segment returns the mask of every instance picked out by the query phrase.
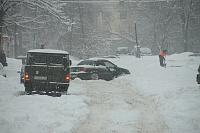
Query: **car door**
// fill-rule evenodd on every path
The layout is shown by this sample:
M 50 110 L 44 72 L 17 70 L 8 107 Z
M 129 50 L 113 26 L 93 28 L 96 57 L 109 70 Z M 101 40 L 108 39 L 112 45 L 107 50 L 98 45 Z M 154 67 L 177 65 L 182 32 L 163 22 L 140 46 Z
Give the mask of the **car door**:
M 49 55 L 49 59 L 48 72 L 48 78 L 49 82 L 65 82 L 66 72 L 65 70 L 64 72 L 64 67 L 62 63 L 63 59 L 63 55 L 53 54 L 51 55 Z
M 105 60 L 104 63 L 106 67 L 107 75 L 108 78 L 111 79 L 114 77 L 115 77 L 116 73 L 116 65 L 112 63 L 109 61 Z
M 96 68 L 98 72 L 98 75 L 100 79 L 107 79 L 110 75 L 110 73 L 107 68 L 103 60 L 97 60 L 99 61 L 95 62 Z

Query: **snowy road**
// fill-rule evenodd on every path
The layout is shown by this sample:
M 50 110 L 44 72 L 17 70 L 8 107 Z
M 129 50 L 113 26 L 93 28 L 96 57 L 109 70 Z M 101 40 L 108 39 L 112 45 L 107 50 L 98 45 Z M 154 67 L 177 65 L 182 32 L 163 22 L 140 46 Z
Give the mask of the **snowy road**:
M 153 99 L 149 97 L 134 91 L 134 86 L 131 85 L 129 81 L 122 80 L 118 82 L 112 82 L 101 81 L 103 85 L 99 85 L 99 81 L 87 83 L 83 86 L 87 89 L 86 95 L 92 99 L 87 103 L 91 110 L 91 114 L 88 118 L 86 122 L 85 121 L 79 126 L 78 133 L 83 133 L 81 132 L 90 133 L 102 133 L 113 132 L 117 133 L 126 132 L 133 132 L 137 133 L 141 132 L 143 133 L 147 132 L 154 133 L 162 133 L 166 129 L 166 125 L 160 116 L 157 109 L 158 109 L 159 103 L 156 103 Z
M 17 73 L 21 67 L 21 63 L 19 60 L 8 58 L 8 62 L 9 66 L 5 68 L 7 71 L 7 78 L 0 77 L 0 133 L 80 133 L 166 133 L 200 133 L 200 103 L 199 99 L 200 93 L 199 85 L 196 82 L 197 67 L 199 67 L 200 57 L 187 56 L 192 53 L 184 53 L 167 56 L 169 66 L 179 65 L 183 67 L 172 67 L 162 68 L 159 66 L 158 57 L 154 56 L 143 57 L 142 59 L 138 59 L 132 56 L 122 56 L 110 60 L 119 66 L 129 69 L 131 74 L 117 78 L 111 81 L 97 80 L 99 81 L 88 81 L 77 79 L 71 81 L 69 89 L 69 95 L 63 95 L 60 97 L 55 97 L 44 95 L 32 94 L 34 95 L 24 95 L 24 86 L 19 83 L 19 73 Z

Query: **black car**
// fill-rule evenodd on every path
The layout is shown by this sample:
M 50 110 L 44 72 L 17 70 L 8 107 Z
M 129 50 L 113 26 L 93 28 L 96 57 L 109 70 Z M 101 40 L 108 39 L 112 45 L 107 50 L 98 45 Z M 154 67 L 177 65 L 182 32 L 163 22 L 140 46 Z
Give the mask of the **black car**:
M 25 56 L 18 56 L 17 59 L 21 59 L 22 60 L 22 64 L 21 71 L 18 71 L 19 74 L 20 72 L 20 82 L 21 84 L 24 83 L 24 71 L 27 57 Z
M 104 59 L 98 59 L 96 60 L 86 60 L 82 61 L 75 66 L 73 67 L 71 67 L 71 78 L 72 80 L 76 78 L 77 77 L 83 80 L 96 80 L 100 79 L 107 80 L 112 80 L 112 79 L 121 75 L 130 74 L 129 70 L 122 68 L 121 68 L 109 61 Z

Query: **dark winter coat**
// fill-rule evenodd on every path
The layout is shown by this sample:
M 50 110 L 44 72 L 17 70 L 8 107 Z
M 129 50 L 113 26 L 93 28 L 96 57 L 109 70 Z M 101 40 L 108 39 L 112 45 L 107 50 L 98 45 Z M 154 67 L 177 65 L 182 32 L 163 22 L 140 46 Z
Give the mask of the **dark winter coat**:
M 198 72 L 200 75 L 200 66 L 199 64 Z
M 0 62 L 1 62 L 4 67 L 6 63 L 6 56 L 2 51 L 0 54 Z

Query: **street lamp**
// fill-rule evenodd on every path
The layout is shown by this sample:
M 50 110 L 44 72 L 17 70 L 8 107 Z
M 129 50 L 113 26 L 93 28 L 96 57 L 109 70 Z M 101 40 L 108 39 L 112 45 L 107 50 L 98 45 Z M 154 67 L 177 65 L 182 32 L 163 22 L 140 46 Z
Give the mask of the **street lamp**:
M 135 58 L 140 58 L 141 55 L 139 54 L 141 54 L 138 42 L 137 33 L 137 28 L 136 24 L 137 20 L 135 23 L 135 31 L 136 43 L 137 47 L 135 56 L 137 57 Z

